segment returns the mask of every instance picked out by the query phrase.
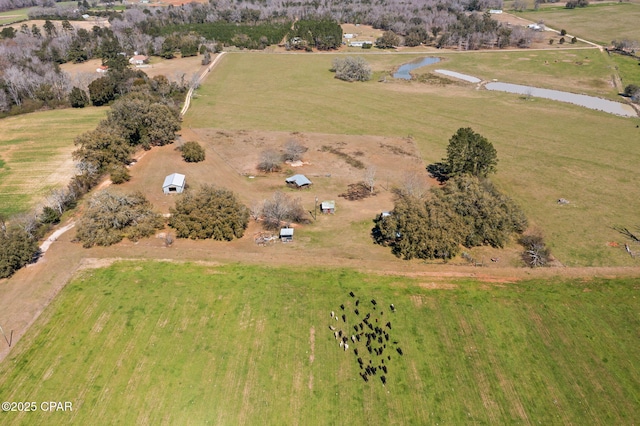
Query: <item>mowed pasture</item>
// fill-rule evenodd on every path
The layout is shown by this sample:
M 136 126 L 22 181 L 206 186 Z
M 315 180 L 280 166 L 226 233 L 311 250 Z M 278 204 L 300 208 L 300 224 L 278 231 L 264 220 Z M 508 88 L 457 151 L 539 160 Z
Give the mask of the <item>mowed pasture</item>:
M 93 108 L 44 111 L 5 118 L 0 121 L 0 213 L 9 216 L 27 211 L 42 201 L 52 189 L 65 187 L 76 172 L 71 154 L 75 148 L 74 139 L 80 134 L 94 128 L 105 115 L 107 109 Z
M 70 401 L 73 412 L 0 413 L 1 424 L 103 423 L 118 424 L 436 424 L 633 424 L 639 420 L 640 356 L 637 337 L 639 300 L 638 282 L 600 279 L 574 281 L 552 280 L 502 284 L 368 275 L 342 269 L 328 270 L 201 265 L 166 262 L 121 262 L 104 269 L 83 271 L 60 294 L 0 367 L 0 396 L 6 401 Z M 393 323 L 389 334 L 404 354 L 392 353 L 387 363 L 387 384 L 383 386 L 378 374 L 364 383 L 354 352 L 341 350 L 328 325 L 340 328 L 343 321 L 330 319 L 330 310 L 351 320 L 356 298 L 363 316 L 366 311 Z M 396 305 L 396 313 L 390 312 L 389 303 Z M 377 300 L 377 312 L 369 300 Z
M 537 11 L 529 10 L 516 14 L 521 17 L 536 22 L 543 21 L 545 25 L 559 31 L 565 29 L 570 35 L 575 36 L 606 46 L 614 40 L 621 40 L 626 39 L 640 41 L 640 29 L 638 25 L 640 18 L 640 3 L 636 2 L 614 2 L 600 4 L 592 1 L 586 8 L 567 9 L 563 7 L 543 7 Z
M 476 85 L 457 83 L 443 86 L 401 81 L 348 83 L 334 79 L 330 69 L 334 55 L 270 55 L 246 53 L 236 54 L 229 53 L 218 65 L 199 90 L 183 123 L 184 128 L 304 132 L 399 137 L 412 136 L 425 165 L 441 160 L 445 156 L 448 141 L 458 128 L 468 126 L 488 138 L 496 147 L 499 159 L 498 172 L 491 179 L 524 208 L 533 228 L 541 230 L 556 257 L 566 266 L 629 265 L 638 264 L 621 248 L 610 247 L 609 242 L 623 243 L 624 238 L 611 227 L 620 225 L 635 226 L 640 205 L 637 186 L 640 152 L 635 142 L 640 136 L 639 119 L 623 118 L 563 103 L 475 89 Z M 416 57 L 411 55 L 372 54 L 365 56 L 379 76 Z M 477 56 L 477 61 L 497 62 L 489 53 Z M 557 205 L 558 198 L 569 199 L 570 205 Z M 247 152 L 239 150 L 237 156 L 247 156 Z M 537 83 L 533 75 L 529 84 Z M 594 72 L 594 78 L 603 74 Z
M 14 23 L 20 21 L 28 20 L 28 12 L 30 8 L 22 8 L 24 9 L 19 9 L 0 12 L 0 25 L 5 25 Z

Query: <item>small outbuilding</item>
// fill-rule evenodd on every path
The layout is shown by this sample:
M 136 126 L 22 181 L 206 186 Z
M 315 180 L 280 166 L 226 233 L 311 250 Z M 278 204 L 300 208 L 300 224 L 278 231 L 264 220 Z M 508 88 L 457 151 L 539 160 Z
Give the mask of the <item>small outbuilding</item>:
M 280 231 L 280 238 L 282 242 L 289 242 L 293 241 L 294 228 L 281 228 Z
M 173 173 L 173 174 L 166 176 L 163 185 L 163 190 L 164 194 L 175 193 L 182 193 L 185 188 L 185 175 L 177 173 Z
M 325 201 L 321 202 L 320 209 L 321 209 L 321 213 L 326 214 L 334 214 L 335 212 L 335 201 L 333 200 L 328 200 L 330 201 Z
M 307 177 L 301 174 L 298 174 L 291 177 L 290 177 L 285 180 L 288 185 L 294 186 L 297 188 L 301 188 L 310 186 L 312 183 Z

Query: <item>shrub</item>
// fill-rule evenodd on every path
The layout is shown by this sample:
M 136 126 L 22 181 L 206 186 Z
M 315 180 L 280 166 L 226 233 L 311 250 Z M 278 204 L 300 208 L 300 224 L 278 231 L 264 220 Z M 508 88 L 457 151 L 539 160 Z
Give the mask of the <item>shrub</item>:
M 640 86 L 638 86 L 634 84 L 630 84 L 625 87 L 624 91 L 624 95 L 628 97 L 630 97 L 633 102 L 640 102 Z
M 57 224 L 60 220 L 61 215 L 60 212 L 48 206 L 45 206 L 40 217 L 40 222 L 44 224 Z
M 121 184 L 126 182 L 130 180 L 131 176 L 128 169 L 124 165 L 118 164 L 111 167 L 110 172 L 110 179 L 113 184 Z
M 210 185 L 204 185 L 198 191 L 185 193 L 176 203 L 175 208 L 169 209 L 172 215 L 168 225 L 176 230 L 176 237 L 181 238 L 225 240 L 229 241 L 235 238 L 241 238 L 248 224 L 249 216 L 248 209 L 240 203 L 234 193 L 228 190 Z
M 73 87 L 69 95 L 69 101 L 70 105 L 74 108 L 83 108 L 89 104 L 89 98 L 86 93 L 81 89 L 77 87 Z
M 332 71 L 333 69 L 335 72 L 335 78 L 350 82 L 357 81 L 367 81 L 371 79 L 372 73 L 370 65 L 361 57 L 347 57 L 345 58 L 334 58 Z
M 37 240 L 33 237 L 25 230 L 15 225 L 5 230 L 4 225 L 0 229 L 0 278 L 6 278 L 11 276 L 16 271 L 32 261 L 39 251 Z
M 197 142 L 193 141 L 189 141 L 184 144 L 181 148 L 182 154 L 183 159 L 187 162 L 200 162 L 205 160 L 205 151 L 203 147 Z

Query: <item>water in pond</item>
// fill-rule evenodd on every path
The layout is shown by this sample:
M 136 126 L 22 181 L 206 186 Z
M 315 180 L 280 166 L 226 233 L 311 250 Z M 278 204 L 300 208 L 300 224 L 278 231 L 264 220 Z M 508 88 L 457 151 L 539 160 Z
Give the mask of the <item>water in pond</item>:
M 488 90 L 493 90 L 543 98 L 570 103 L 595 110 L 598 110 L 617 115 L 629 117 L 637 117 L 637 113 L 630 106 L 617 102 L 591 96 L 576 94 L 554 90 L 500 82 L 492 82 L 485 85 Z
M 433 57 L 426 57 L 420 60 L 405 64 L 399 67 L 397 71 L 393 74 L 393 78 L 400 79 L 410 80 L 411 78 L 410 71 L 428 65 L 434 64 L 439 62 L 441 58 Z

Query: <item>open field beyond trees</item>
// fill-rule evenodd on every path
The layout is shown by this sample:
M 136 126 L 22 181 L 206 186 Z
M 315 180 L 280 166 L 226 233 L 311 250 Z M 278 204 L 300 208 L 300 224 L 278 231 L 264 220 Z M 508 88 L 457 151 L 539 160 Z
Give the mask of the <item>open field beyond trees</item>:
M 27 20 L 28 18 L 28 14 L 29 8 L 22 8 L 24 9 L 19 9 L 1 12 L 0 13 L 0 25 L 4 25 L 9 24 L 20 21 Z
M 183 123 L 183 128 L 304 132 L 399 137 L 412 137 L 425 166 L 445 157 L 448 140 L 458 128 L 468 126 L 489 139 L 498 150 L 498 173 L 491 179 L 523 207 L 533 227 L 542 231 L 555 256 L 565 265 L 636 265 L 636 261 L 619 247 L 611 247 L 610 242 L 624 243 L 624 238 L 612 226 L 636 226 L 640 200 L 637 195 L 638 164 L 640 160 L 637 144 L 640 120 L 623 118 L 562 103 L 479 90 L 469 84 L 434 85 L 411 82 L 401 82 L 349 84 L 335 79 L 329 71 L 334 55 L 270 55 L 248 54 L 228 54 L 200 89 Z M 411 55 L 372 54 L 364 56 L 379 75 L 413 59 Z M 239 144 L 237 150 L 238 158 L 254 154 Z M 559 197 L 570 201 L 569 205 L 557 205 Z M 389 167 L 403 167 L 389 157 Z M 486 60 L 495 62 L 494 58 L 478 55 Z M 602 72 L 598 71 L 593 78 L 602 78 Z M 535 85 L 535 75 L 530 82 Z
M 589 424 L 633 424 L 639 420 L 640 353 L 637 340 L 639 298 L 637 282 L 599 279 L 574 281 L 559 279 L 502 284 L 450 279 L 419 279 L 363 274 L 343 269 L 330 270 L 201 265 L 166 262 L 122 262 L 106 268 L 81 272 L 58 296 L 0 367 L 0 393 L 5 401 L 71 401 L 73 412 L 0 413 L 2 424 L 92 423 L 96 419 L 106 423 L 295 424 L 301 419 L 310 424 L 462 424 L 466 423 Z M 343 352 L 328 325 L 347 330 L 368 312 L 375 317 L 403 353 L 385 351 L 387 386 L 380 381 L 381 371 L 364 383 L 353 348 L 360 348 L 359 357 L 380 362 L 378 355 L 369 356 L 363 340 Z M 330 310 L 347 317 L 346 323 L 330 319 Z M 354 314 L 355 300 L 359 300 L 359 315 Z M 396 313 L 390 312 L 389 303 L 395 304 Z M 390 320 L 392 329 L 382 325 Z
M 75 173 L 75 169 L 71 154 L 74 149 L 74 138 L 83 132 L 93 129 L 106 113 L 106 109 L 92 108 L 44 111 L 0 119 L 0 214 L 10 215 L 25 212 L 43 200 L 51 189 L 65 187 Z
M 596 2 L 590 2 L 589 6 L 584 8 L 567 9 L 562 6 L 550 7 L 544 7 L 537 11 L 529 10 L 516 14 L 534 22 L 542 21 L 548 26 L 559 31 L 565 29 L 569 34 L 606 46 L 614 40 L 628 39 L 640 41 L 640 29 L 638 25 L 640 18 L 640 2 L 621 2 L 600 4 Z

